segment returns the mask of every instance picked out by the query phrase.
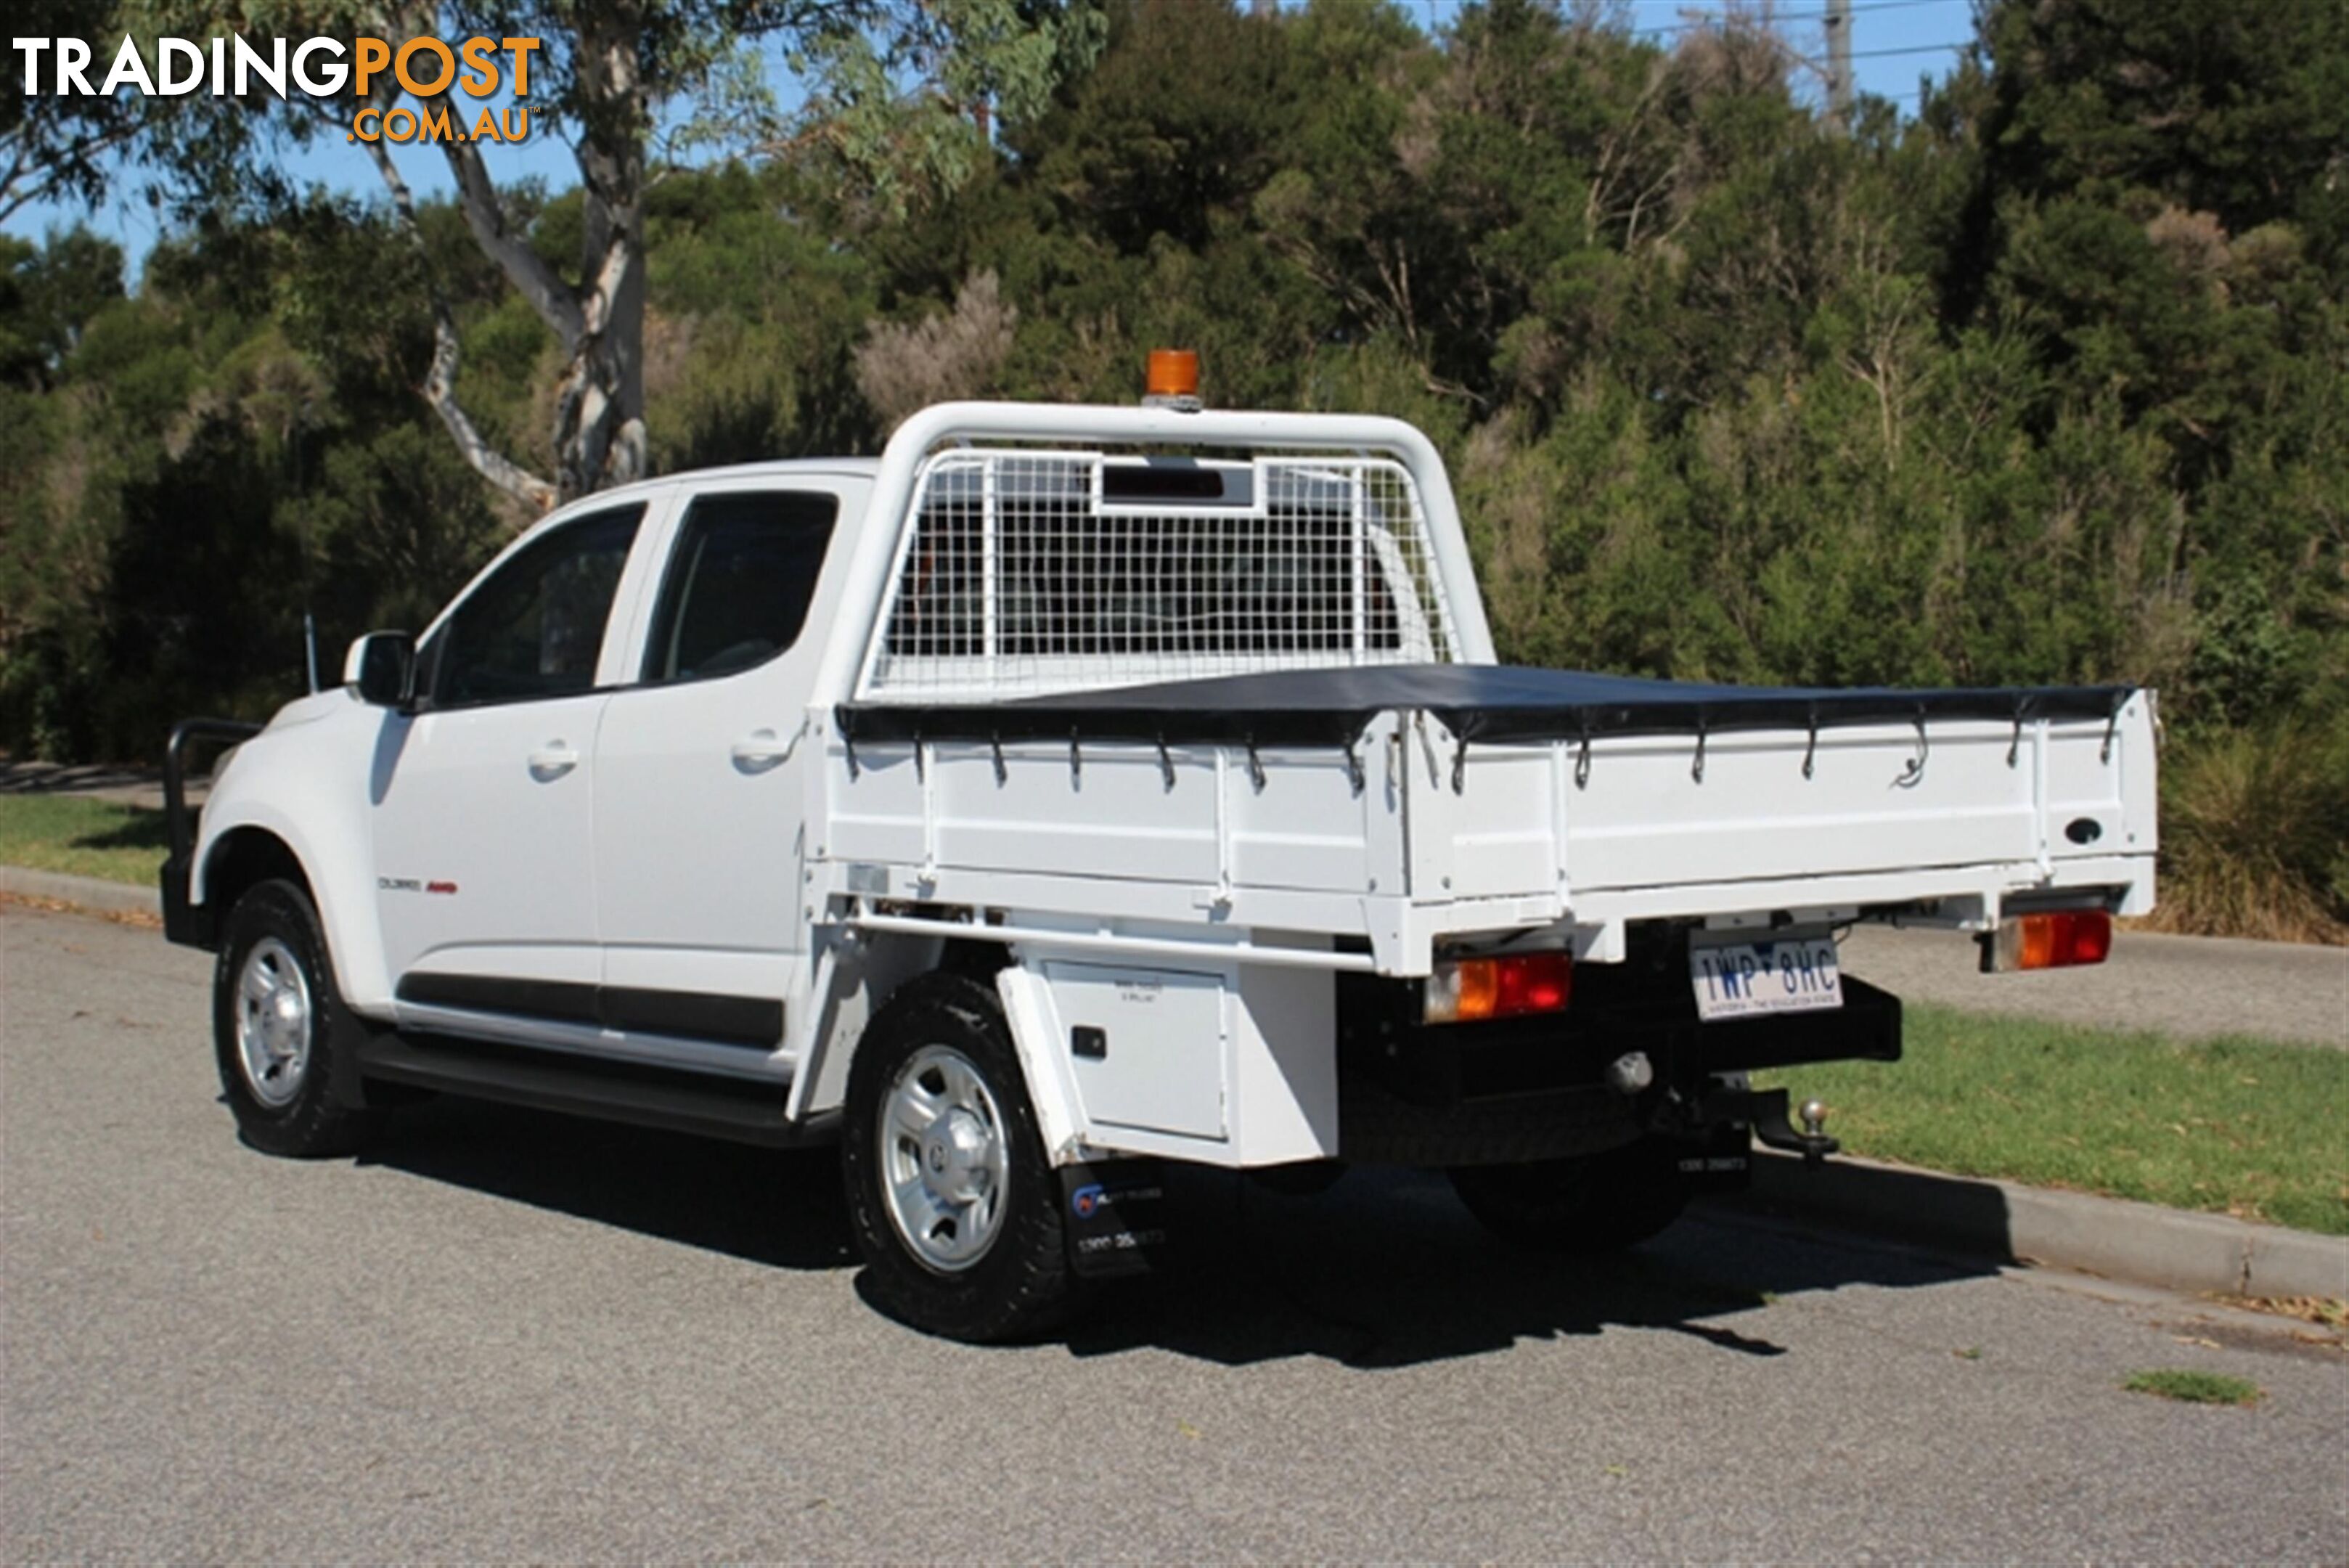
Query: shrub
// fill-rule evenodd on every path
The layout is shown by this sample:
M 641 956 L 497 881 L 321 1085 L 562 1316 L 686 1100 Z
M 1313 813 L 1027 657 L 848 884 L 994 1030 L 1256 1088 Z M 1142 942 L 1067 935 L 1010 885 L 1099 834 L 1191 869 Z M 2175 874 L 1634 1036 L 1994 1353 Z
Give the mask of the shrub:
M 2349 714 L 2322 719 L 2287 719 L 2249 728 L 2207 732 L 2175 740 L 2162 757 L 2161 878 L 2154 926 L 2173 931 L 2349 944 Z

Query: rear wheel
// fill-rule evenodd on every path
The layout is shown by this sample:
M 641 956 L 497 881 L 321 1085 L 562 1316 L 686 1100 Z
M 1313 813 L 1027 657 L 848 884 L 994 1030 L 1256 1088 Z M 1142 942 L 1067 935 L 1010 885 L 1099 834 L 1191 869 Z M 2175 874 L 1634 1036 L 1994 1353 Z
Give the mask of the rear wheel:
M 369 1112 L 338 1103 L 330 1082 L 337 1052 L 351 1049 L 359 1026 L 338 997 L 316 911 L 304 889 L 292 882 L 273 879 L 254 886 L 233 905 L 225 925 L 213 980 L 216 1064 L 225 1097 L 246 1143 L 271 1154 L 301 1158 L 347 1154 L 359 1147 L 375 1125 Z
M 1455 1191 L 1471 1212 L 1495 1234 L 1514 1245 L 1552 1252 L 1591 1254 L 1624 1250 L 1653 1237 L 1676 1220 L 1688 1199 L 1670 1143 L 1650 1138 L 1596 1155 L 1514 1164 L 1457 1168 L 1449 1172 Z
M 856 1242 L 866 1265 L 865 1288 L 876 1306 L 910 1325 L 947 1337 L 982 1344 L 1030 1336 L 1063 1322 L 1079 1303 L 1077 1282 L 1069 1271 L 1054 1175 L 1047 1161 L 1007 1023 L 992 989 L 962 975 L 933 974 L 908 983 L 876 1016 L 859 1043 L 848 1085 L 843 1139 L 843 1173 Z

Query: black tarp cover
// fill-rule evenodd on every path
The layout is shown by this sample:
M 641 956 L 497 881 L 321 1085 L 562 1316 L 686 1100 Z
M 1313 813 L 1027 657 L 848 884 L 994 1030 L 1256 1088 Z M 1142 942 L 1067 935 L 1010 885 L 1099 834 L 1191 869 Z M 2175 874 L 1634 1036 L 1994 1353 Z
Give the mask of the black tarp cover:
M 1191 742 L 1352 744 L 1373 716 L 1389 710 L 1425 711 L 1465 742 L 1526 742 L 1628 734 L 1696 734 L 1762 728 L 1809 729 L 1932 719 L 2110 721 L 2135 689 L 2124 686 L 1946 689 L 1741 687 L 1543 669 L 1478 665 L 1400 664 L 1354 668 L 1283 670 L 1067 693 L 998 702 L 950 704 L 846 703 L 835 710 L 841 732 L 853 745 L 856 741 L 1084 739 Z

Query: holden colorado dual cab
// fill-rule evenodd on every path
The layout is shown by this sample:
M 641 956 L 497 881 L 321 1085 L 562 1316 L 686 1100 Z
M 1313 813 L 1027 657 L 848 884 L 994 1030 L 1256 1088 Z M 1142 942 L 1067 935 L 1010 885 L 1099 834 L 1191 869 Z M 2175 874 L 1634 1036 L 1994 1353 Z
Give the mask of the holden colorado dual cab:
M 1753 1139 L 1818 1158 L 1834 1141 L 1745 1075 L 1796 1063 L 1899 1056 L 1899 1001 L 1838 969 L 1837 933 L 1863 919 L 1963 928 L 1982 937 L 1985 971 L 2101 961 L 2114 916 L 2149 909 L 2156 840 L 2153 697 L 2131 687 L 1945 691 L 1747 689 L 1498 666 L 1445 469 L 1421 431 L 1387 418 L 1211 410 L 1162 399 L 1155 407 L 943 404 L 908 420 L 877 460 L 775 462 L 667 477 L 580 499 L 513 541 L 423 632 L 360 638 L 336 686 L 291 702 L 261 729 L 191 720 L 170 748 L 174 849 L 162 876 L 169 937 L 217 951 L 213 1032 L 225 1096 L 249 1144 L 287 1157 L 347 1152 L 400 1101 L 436 1090 L 774 1145 L 837 1139 L 872 1299 L 924 1330 L 978 1341 L 1031 1334 L 1066 1316 L 1098 1277 L 1149 1268 L 1165 1234 L 1160 1161 L 1311 1175 L 1372 1161 L 1444 1168 L 1477 1217 L 1514 1242 L 1583 1251 L 1629 1246 L 1668 1225 L 1692 1192 L 1741 1179 Z M 191 834 L 181 779 L 190 744 L 239 739 Z

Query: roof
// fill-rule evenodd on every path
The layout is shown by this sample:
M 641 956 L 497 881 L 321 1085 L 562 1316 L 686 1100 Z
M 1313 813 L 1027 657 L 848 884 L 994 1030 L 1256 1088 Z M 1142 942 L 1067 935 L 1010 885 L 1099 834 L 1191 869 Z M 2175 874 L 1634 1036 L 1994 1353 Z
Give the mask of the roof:
M 771 460 L 682 471 L 659 477 L 652 483 L 743 478 L 784 477 L 815 474 L 828 474 L 871 478 L 878 472 L 878 457 L 812 457 L 788 460 Z
M 653 476 L 579 499 L 598 502 L 679 484 L 721 480 L 787 479 L 823 475 L 874 479 L 878 470 L 879 459 L 867 457 L 818 457 L 785 460 L 778 459 L 679 471 Z
M 531 524 L 517 536 L 517 542 L 535 535 L 550 524 L 615 502 L 652 495 L 678 485 L 724 480 L 787 480 L 820 476 L 854 478 L 870 482 L 877 475 L 878 458 L 823 457 L 784 460 L 772 460 L 680 471 L 651 477 L 576 497 Z

